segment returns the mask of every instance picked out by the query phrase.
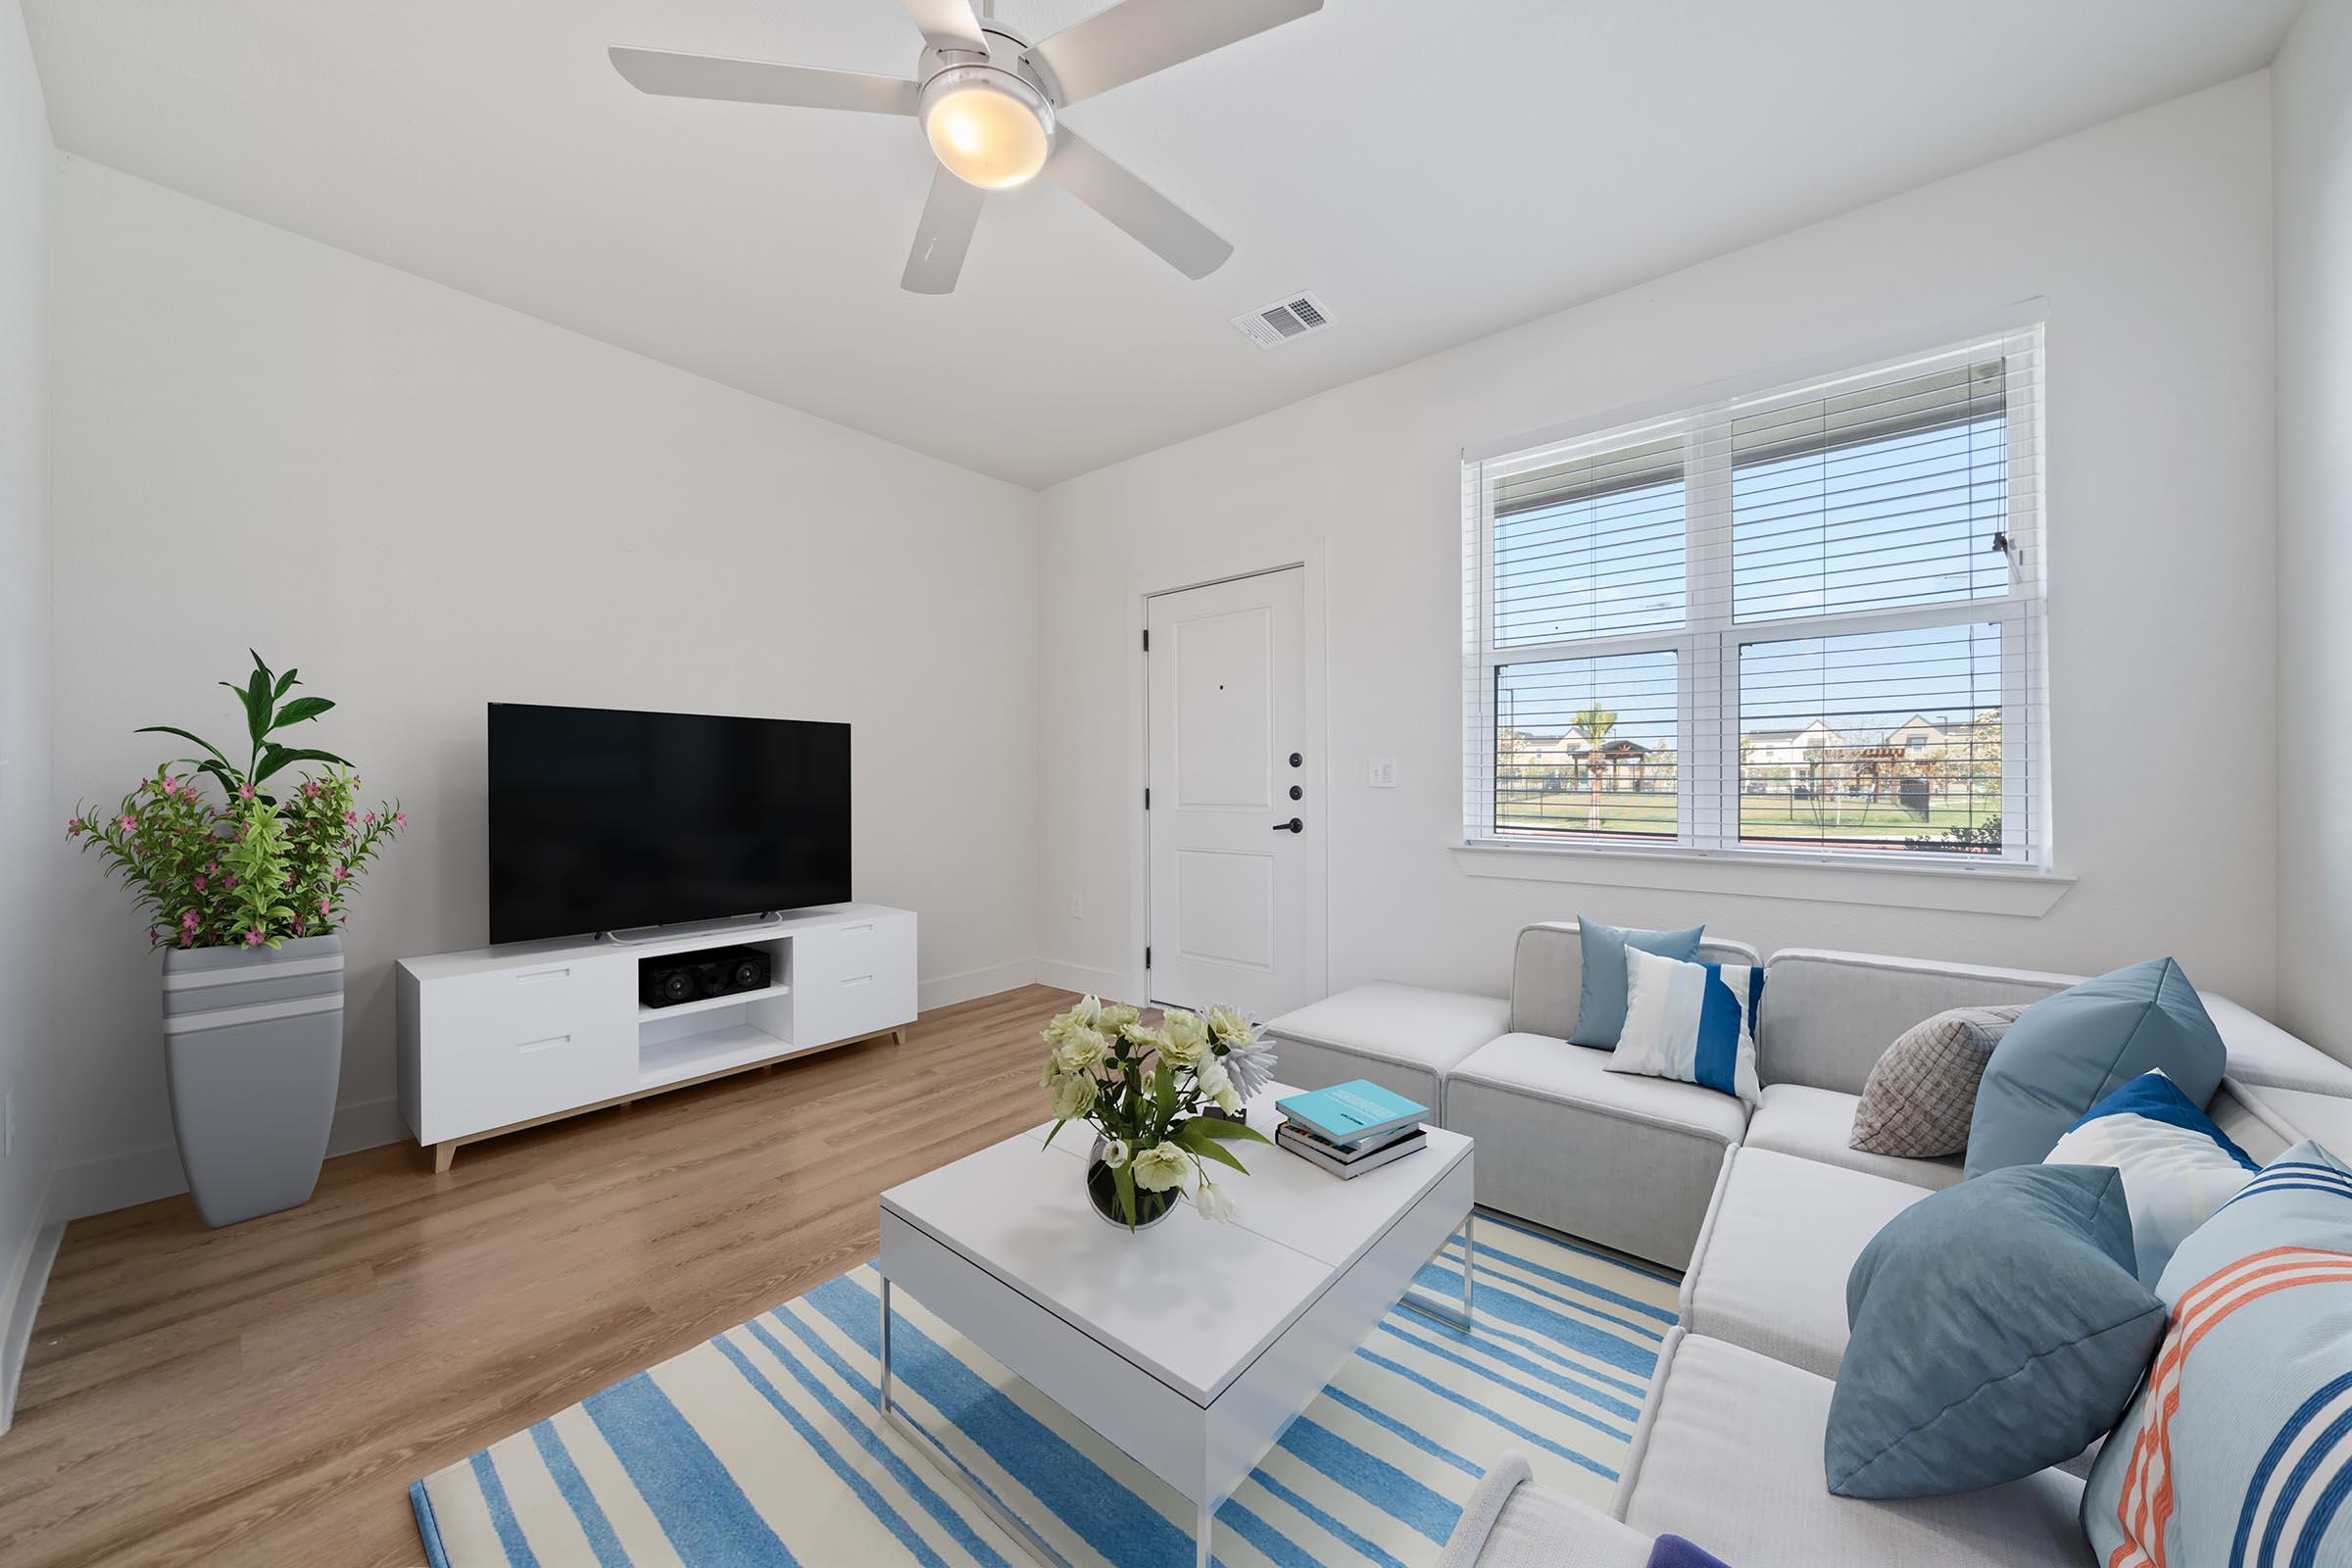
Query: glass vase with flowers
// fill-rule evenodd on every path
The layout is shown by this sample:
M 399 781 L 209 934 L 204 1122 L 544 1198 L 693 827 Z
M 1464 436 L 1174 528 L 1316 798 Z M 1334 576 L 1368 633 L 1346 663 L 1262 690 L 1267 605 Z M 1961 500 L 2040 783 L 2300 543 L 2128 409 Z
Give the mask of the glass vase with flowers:
M 1276 1056 L 1255 1023 L 1234 1008 L 1214 1005 L 1203 1015 L 1171 1007 L 1155 1023 L 1146 1022 L 1140 1007 L 1088 997 L 1051 1021 L 1042 1037 L 1052 1048 L 1042 1076 L 1055 1122 L 1048 1144 L 1071 1121 L 1085 1122 L 1096 1134 L 1085 1176 L 1089 1200 L 1102 1218 L 1135 1231 L 1165 1218 L 1186 1196 L 1203 1217 L 1221 1221 L 1234 1215 L 1233 1199 L 1211 1176 L 1212 1165 L 1247 1174 L 1231 1144 L 1271 1141 L 1246 1120 L 1246 1102 L 1270 1084 Z

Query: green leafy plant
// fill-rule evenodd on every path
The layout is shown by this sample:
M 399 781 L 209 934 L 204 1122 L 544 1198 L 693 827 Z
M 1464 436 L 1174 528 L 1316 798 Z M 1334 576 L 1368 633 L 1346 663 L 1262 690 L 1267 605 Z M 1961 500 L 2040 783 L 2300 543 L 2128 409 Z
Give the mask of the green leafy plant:
M 337 706 L 331 700 L 307 696 L 284 702 L 287 692 L 301 683 L 294 668 L 275 674 L 255 651 L 249 649 L 255 667 L 245 682 L 218 682 L 236 694 L 245 711 L 251 750 L 245 768 L 239 773 L 222 749 L 188 730 L 171 725 L 144 726 L 133 733 L 162 733 L 187 740 L 203 750 L 205 757 L 178 760 L 215 779 L 233 795 L 242 783 L 257 787 L 292 762 L 310 760 L 350 767 L 347 760 L 322 750 L 292 748 L 269 739 L 273 733 L 298 723 L 313 721 Z
M 234 945 L 274 947 L 287 938 L 324 934 L 348 925 L 347 904 L 360 873 L 408 821 L 396 801 L 364 810 L 359 803 L 360 780 L 343 758 L 320 750 L 289 747 L 270 736 L 334 709 L 332 701 L 312 697 L 283 701 L 298 681 L 292 668 L 278 675 L 254 653 L 254 673 L 243 683 L 225 682 L 245 709 L 251 751 L 241 771 L 220 748 L 185 729 L 161 724 L 136 732 L 169 734 L 194 743 L 205 755 L 168 760 L 127 794 L 112 817 L 78 807 L 67 829 L 86 853 L 95 848 L 149 916 L 151 945 L 189 948 Z M 300 761 L 323 763 L 279 797 L 262 791 L 262 783 Z M 221 790 L 219 802 L 208 800 L 196 779 L 210 776 Z

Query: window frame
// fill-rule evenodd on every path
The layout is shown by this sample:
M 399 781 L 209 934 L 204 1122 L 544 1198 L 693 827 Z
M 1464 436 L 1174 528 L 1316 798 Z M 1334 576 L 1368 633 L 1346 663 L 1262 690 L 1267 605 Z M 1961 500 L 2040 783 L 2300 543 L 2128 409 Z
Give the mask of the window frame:
M 1942 331 L 1917 348 L 1814 362 L 1681 400 L 1682 409 L 1634 411 L 1463 454 L 1464 840 L 1470 848 L 1554 855 L 1667 857 L 1879 870 L 2055 874 L 2049 812 L 2046 657 L 2044 351 L 2041 313 L 2036 308 L 1970 331 Z M 2013 542 L 2006 593 L 1921 605 L 1736 620 L 1731 421 L 1818 401 L 1839 382 L 1880 380 L 1981 360 L 1991 336 L 2031 338 L 2034 394 L 2023 411 L 2005 399 L 2005 529 Z M 2003 822 L 2027 824 L 1994 853 L 1832 848 L 1745 843 L 1740 839 L 1740 657 L 1747 645 L 1965 625 L 1999 625 Z M 1671 437 L 1683 440 L 1684 614 L 1679 627 L 1499 645 L 1496 640 L 1494 492 L 1499 478 Z M 1496 685 L 1508 665 L 1668 652 L 1676 662 L 1676 835 L 1670 844 L 1661 836 L 1496 828 Z

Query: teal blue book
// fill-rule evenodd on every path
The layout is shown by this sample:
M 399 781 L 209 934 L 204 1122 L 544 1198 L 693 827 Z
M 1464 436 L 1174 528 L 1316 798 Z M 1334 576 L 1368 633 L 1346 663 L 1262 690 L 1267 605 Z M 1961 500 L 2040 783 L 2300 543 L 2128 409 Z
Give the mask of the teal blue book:
M 1340 1085 L 1289 1097 L 1278 1102 L 1277 1108 L 1286 1116 L 1344 1148 L 1421 1122 L 1428 1114 L 1427 1107 L 1366 1080 L 1358 1079 Z

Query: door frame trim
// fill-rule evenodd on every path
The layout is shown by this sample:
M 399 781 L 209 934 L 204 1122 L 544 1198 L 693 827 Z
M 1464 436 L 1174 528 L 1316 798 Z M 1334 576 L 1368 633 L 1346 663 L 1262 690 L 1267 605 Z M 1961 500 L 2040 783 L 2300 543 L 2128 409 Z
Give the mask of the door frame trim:
M 1296 568 L 1302 570 L 1302 728 L 1308 741 L 1322 749 L 1323 830 L 1311 836 L 1305 872 L 1305 897 L 1320 910 L 1320 941 L 1308 946 L 1329 986 L 1331 916 L 1327 868 L 1337 773 L 1330 753 L 1327 679 L 1328 646 L 1324 594 L 1326 545 L 1319 534 L 1300 547 L 1273 547 L 1136 575 L 1129 578 L 1127 644 L 1131 660 L 1127 798 L 1131 951 L 1124 966 L 1134 998 L 1145 1002 L 1151 993 L 1142 950 L 1152 943 L 1149 819 L 1141 802 L 1149 780 L 1150 668 L 1141 644 L 1152 598 Z

